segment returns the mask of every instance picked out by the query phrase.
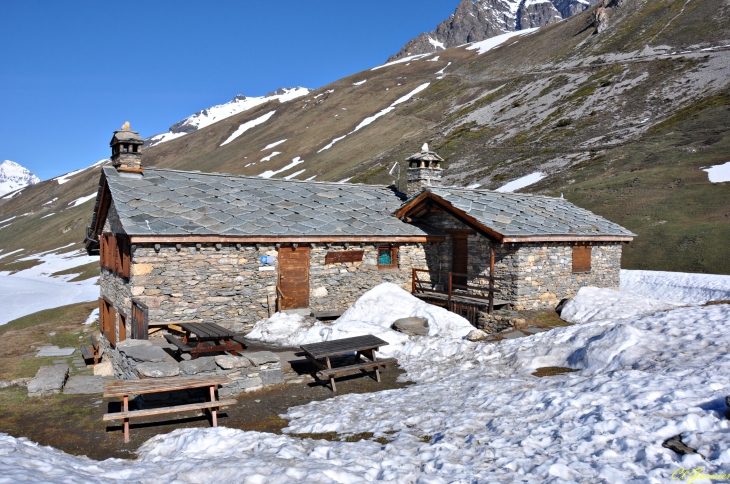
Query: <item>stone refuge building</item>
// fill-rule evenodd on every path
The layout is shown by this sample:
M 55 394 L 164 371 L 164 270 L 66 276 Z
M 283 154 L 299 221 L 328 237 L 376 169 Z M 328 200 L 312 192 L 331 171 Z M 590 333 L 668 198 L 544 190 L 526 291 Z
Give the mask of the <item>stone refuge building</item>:
M 242 332 L 275 310 L 333 311 L 345 309 L 370 288 L 387 280 L 411 291 L 414 269 L 430 270 L 431 280 L 451 271 L 457 281 L 477 287 L 488 285 L 491 265 L 494 269 L 496 297 L 523 308 L 555 306 L 562 298 L 574 295 L 582 285 L 618 288 L 622 242 L 630 242 L 635 234 L 563 199 L 440 186 L 440 158 L 428 149 L 409 158 L 408 182 L 410 199 L 393 187 L 276 179 L 142 167 L 138 133 L 125 130 L 116 132 L 112 141 L 112 164 L 102 168 L 96 204 L 85 242 L 89 254 L 101 254 L 101 327 L 111 346 L 128 338 L 145 340 L 149 324 L 208 321 Z

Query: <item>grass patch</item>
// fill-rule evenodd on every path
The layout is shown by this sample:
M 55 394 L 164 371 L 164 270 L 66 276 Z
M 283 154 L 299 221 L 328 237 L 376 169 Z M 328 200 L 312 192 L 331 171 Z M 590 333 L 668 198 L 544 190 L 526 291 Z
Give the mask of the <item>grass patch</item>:
M 76 282 L 91 279 L 100 275 L 100 266 L 98 262 L 92 262 L 87 264 L 64 270 L 53 273 L 52 276 L 58 276 L 74 274 L 78 274 L 77 276 L 69 280 L 69 282 Z
M 724 106 L 730 106 L 730 93 L 726 92 L 720 94 L 708 97 L 703 99 L 698 102 L 680 109 L 676 113 L 649 129 L 648 134 L 657 134 L 668 129 L 673 128 L 686 121 L 692 119 L 696 119 L 703 111 L 713 107 Z
M 566 127 L 572 124 L 573 122 L 574 121 L 570 118 L 562 118 L 556 123 L 556 127 Z
M 560 75 L 553 79 L 553 80 L 548 86 L 542 89 L 538 96 L 541 97 L 549 93 L 566 85 L 569 81 L 569 77 L 565 75 Z
M 362 440 L 369 440 L 374 437 L 374 433 L 370 432 L 364 432 L 355 434 L 345 435 L 338 434 L 337 432 L 326 432 L 322 433 L 312 433 L 290 434 L 290 436 L 303 439 L 324 440 L 335 442 L 358 442 Z M 385 439 L 381 437 L 380 439 Z
M 2 266 L 2 271 L 8 271 L 12 274 L 28 269 L 41 264 L 41 261 L 37 259 L 32 259 L 30 260 L 26 260 L 9 263 Z
M 48 323 L 53 323 L 58 325 L 75 324 L 80 324 L 84 322 L 91 312 L 98 307 L 98 302 L 84 302 L 40 311 L 17 319 L 0 326 L 0 335 L 12 330 L 20 330 Z
M 562 367 L 542 367 L 536 369 L 536 371 L 532 373 L 533 376 L 540 377 L 556 376 L 557 375 L 575 372 L 580 370 L 570 368 Z

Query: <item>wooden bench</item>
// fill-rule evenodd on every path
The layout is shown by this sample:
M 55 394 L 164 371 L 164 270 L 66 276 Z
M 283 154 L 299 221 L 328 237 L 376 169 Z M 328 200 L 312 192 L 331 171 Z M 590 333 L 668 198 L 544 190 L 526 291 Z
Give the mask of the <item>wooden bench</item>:
M 377 360 L 374 352 L 381 346 L 389 344 L 385 341 L 372 335 L 366 335 L 357 337 L 334 340 L 300 346 L 303 352 L 294 354 L 298 356 L 304 356 L 319 370 L 315 375 L 329 380 L 333 391 L 336 392 L 335 376 L 354 371 L 361 371 L 374 370 L 376 381 L 380 382 L 380 369 L 390 365 L 397 364 L 397 360 L 392 358 Z M 356 353 L 356 364 L 348 365 L 333 368 L 330 358 L 344 355 Z M 369 361 L 361 362 L 361 356 L 365 356 Z
M 177 347 L 178 351 L 178 357 L 182 352 L 189 353 L 191 348 L 179 339 L 171 335 L 163 335 L 167 341 L 171 344 Z
M 129 419 L 133 418 L 196 410 L 210 411 L 212 427 L 217 427 L 217 410 L 223 406 L 233 405 L 237 403 L 235 399 L 217 400 L 215 393 L 217 386 L 231 381 L 228 377 L 211 376 L 213 377 L 198 377 L 184 378 L 176 377 L 135 380 L 118 380 L 108 381 L 105 386 L 104 397 L 122 397 L 122 411 L 104 414 L 103 421 L 118 420 L 123 420 L 125 442 L 129 442 Z M 129 410 L 129 398 L 133 395 L 141 395 L 154 393 L 180 391 L 208 387 L 209 391 L 205 402 L 139 410 Z
M 93 334 L 88 336 L 91 344 L 87 346 L 81 346 L 80 351 L 84 360 L 87 361 L 93 360 L 95 366 L 97 364 L 100 356 L 99 351 L 99 344 L 95 336 Z

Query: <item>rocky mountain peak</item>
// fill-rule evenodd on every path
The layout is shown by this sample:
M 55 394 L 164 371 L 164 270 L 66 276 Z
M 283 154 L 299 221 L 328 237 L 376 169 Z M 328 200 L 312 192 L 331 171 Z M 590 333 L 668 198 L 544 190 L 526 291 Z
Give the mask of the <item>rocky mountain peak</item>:
M 400 51 L 389 58 L 389 62 L 412 55 L 429 53 L 463 44 L 480 41 L 509 32 L 539 27 L 565 19 L 588 8 L 601 0 L 461 0 L 454 13 L 449 18 L 438 25 L 435 30 L 421 34 L 407 43 Z
M 27 169 L 19 164 L 9 160 L 6 160 L 0 164 L 0 196 L 26 186 L 39 183 L 40 179 Z

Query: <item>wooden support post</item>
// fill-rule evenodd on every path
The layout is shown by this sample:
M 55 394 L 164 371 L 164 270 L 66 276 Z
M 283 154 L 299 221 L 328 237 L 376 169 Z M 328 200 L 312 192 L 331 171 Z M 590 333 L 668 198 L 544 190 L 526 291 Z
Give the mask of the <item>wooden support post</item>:
M 416 270 L 414 267 L 412 270 L 412 294 L 415 294 L 416 290 L 416 279 L 417 275 Z
M 210 409 L 211 413 L 212 426 L 217 428 L 217 409 L 218 408 L 214 407 Z M 215 392 L 215 387 L 216 386 L 212 385 L 209 387 L 210 393 L 210 401 L 212 402 L 216 401 Z
M 124 435 L 125 443 L 128 443 L 130 439 L 129 432 L 129 418 L 124 418 L 123 421 Z M 123 405 L 122 411 L 124 412 L 128 412 L 129 408 L 128 407 L 128 396 L 126 395 L 124 396 L 123 397 Z
M 492 314 L 494 307 L 494 275 L 495 261 L 494 242 L 490 242 L 490 267 L 489 290 L 489 299 L 488 314 Z
M 451 272 L 449 272 L 449 285 L 448 296 L 448 300 L 451 301 L 452 297 L 452 285 L 453 273 Z
M 330 377 L 330 381 L 333 392 L 337 392 L 336 387 L 334 375 L 333 375 L 331 376 Z M 332 369 L 330 359 L 329 357 L 326 357 L 326 361 L 327 369 Z

